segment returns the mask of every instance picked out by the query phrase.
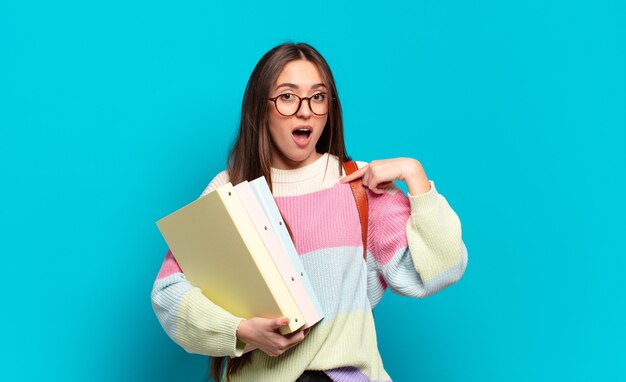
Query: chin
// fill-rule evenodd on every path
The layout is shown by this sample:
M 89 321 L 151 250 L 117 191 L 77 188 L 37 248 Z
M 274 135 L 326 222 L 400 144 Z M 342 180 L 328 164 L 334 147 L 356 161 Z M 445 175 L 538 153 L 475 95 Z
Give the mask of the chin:
M 288 158 L 291 162 L 300 163 L 304 162 L 308 159 L 309 159 L 312 154 L 307 154 L 309 155 L 296 155 Z
M 301 164 L 306 161 L 313 156 L 315 156 L 315 151 L 312 151 L 305 154 L 303 153 L 296 153 L 293 155 L 285 155 L 284 158 L 288 161 L 293 164 Z

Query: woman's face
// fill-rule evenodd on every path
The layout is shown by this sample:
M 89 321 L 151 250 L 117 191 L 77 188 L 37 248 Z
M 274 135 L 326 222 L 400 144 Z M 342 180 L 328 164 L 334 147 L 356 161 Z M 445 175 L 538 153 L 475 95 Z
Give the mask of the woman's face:
M 317 143 L 327 122 L 328 114 L 320 115 L 314 114 L 309 106 L 309 102 L 302 100 L 300 107 L 294 115 L 285 116 L 279 113 L 274 102 L 268 100 L 269 116 L 269 131 L 273 145 L 272 158 L 272 167 L 280 169 L 294 169 L 310 164 L 321 156 L 315 149 Z M 324 109 L 324 103 L 328 104 L 327 91 L 322 75 L 314 63 L 304 60 L 296 60 L 288 63 L 279 75 L 275 84 L 270 90 L 270 98 L 278 97 L 278 105 L 297 105 L 298 100 L 294 95 L 301 97 L 313 97 L 311 103 L 315 111 L 319 113 Z

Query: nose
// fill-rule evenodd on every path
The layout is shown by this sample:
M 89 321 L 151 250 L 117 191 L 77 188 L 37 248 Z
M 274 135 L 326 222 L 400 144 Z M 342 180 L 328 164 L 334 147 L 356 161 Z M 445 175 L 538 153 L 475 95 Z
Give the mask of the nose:
M 310 108 L 310 99 L 306 97 L 302 98 L 300 106 L 296 114 L 297 117 L 306 119 L 310 117 L 312 113 L 311 109 Z

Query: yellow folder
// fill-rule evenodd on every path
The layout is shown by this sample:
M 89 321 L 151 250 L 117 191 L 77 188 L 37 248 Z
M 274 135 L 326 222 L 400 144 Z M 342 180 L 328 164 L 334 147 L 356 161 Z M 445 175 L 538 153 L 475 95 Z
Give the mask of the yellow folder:
M 203 294 L 213 302 L 236 316 L 246 318 L 257 317 L 270 318 L 287 317 L 291 320 L 288 325 L 279 329 L 282 334 L 288 334 L 303 326 L 304 319 L 265 246 L 237 195 L 231 183 L 227 184 L 202 197 L 158 221 L 157 225 L 189 282 L 202 290 Z

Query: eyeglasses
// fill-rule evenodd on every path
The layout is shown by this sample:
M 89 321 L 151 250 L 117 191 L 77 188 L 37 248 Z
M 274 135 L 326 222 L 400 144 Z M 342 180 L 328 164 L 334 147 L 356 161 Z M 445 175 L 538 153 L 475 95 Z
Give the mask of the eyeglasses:
M 301 97 L 292 93 L 284 93 L 273 98 L 269 98 L 269 100 L 274 102 L 277 112 L 284 116 L 293 116 L 299 111 L 303 100 L 308 101 L 308 105 L 313 114 L 318 116 L 322 116 L 328 113 L 328 101 L 326 93 L 320 92 L 308 97 Z

